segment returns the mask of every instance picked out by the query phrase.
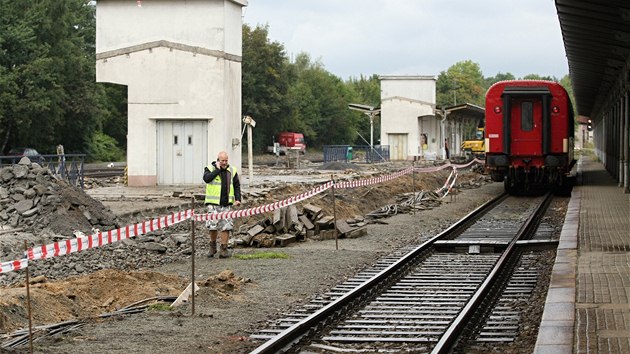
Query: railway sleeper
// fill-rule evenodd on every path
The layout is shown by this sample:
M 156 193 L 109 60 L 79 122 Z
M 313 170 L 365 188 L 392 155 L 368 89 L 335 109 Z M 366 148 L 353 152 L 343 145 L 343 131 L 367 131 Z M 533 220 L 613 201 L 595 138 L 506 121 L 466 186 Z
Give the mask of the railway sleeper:
M 353 337 L 331 336 L 326 336 L 322 338 L 323 341 L 340 342 L 400 342 L 423 343 L 430 343 L 437 342 L 438 338 L 428 337 L 368 337 L 364 338 L 360 337 Z
M 349 335 L 354 336 L 434 336 L 443 334 L 441 331 L 397 331 L 393 329 L 388 331 L 379 331 L 365 330 L 361 331 L 359 330 L 355 331 L 347 330 L 334 330 L 330 331 L 330 335 L 338 335 L 345 336 Z

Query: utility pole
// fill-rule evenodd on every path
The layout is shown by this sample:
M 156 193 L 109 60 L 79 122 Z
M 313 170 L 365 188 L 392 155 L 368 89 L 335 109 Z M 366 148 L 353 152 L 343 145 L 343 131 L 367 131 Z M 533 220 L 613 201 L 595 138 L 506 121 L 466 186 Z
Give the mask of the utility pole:
M 252 188 L 253 182 L 253 136 L 252 129 L 256 124 L 252 117 L 248 116 L 244 116 L 243 121 L 247 126 L 248 153 L 249 180 L 248 187 Z

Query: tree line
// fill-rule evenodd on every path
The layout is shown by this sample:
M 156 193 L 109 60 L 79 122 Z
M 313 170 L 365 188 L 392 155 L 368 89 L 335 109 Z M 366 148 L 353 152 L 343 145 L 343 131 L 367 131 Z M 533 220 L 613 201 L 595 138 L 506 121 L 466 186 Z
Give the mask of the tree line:
M 86 153 L 91 160 L 111 161 L 125 159 L 127 120 L 127 89 L 123 86 L 95 82 L 95 5 L 91 0 L 24 1 L 0 0 L 0 154 L 6 154 L 11 147 L 22 146 L 34 147 L 42 153 L 53 153 L 57 144 L 63 144 L 67 153 Z M 252 143 L 256 151 L 263 151 L 281 130 L 304 132 L 308 145 L 315 148 L 336 144 L 365 145 L 370 134 L 370 120 L 362 113 L 348 109 L 349 102 L 376 106 L 380 105 L 380 85 L 378 75 L 352 77 L 344 80 L 327 71 L 321 60 L 315 60 L 303 51 L 290 60 L 282 44 L 269 39 L 267 26 L 251 27 L 244 23 L 242 55 L 242 113 L 253 117 L 257 122 Z M 461 61 L 438 74 L 436 86 L 438 107 L 467 102 L 483 106 L 485 92 L 492 83 L 505 79 L 514 79 L 514 75 L 500 73 L 493 77 L 484 77 L 479 65 L 471 61 Z M 529 75 L 525 78 L 548 79 L 561 82 L 569 90 L 568 77 L 561 79 Z M 377 139 L 381 121 L 376 118 L 374 129 Z

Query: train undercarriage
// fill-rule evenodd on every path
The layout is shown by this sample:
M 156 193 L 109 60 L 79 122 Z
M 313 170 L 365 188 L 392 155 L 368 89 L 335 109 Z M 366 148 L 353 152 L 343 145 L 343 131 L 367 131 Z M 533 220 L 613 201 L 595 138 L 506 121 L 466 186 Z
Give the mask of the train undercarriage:
M 536 167 L 520 166 L 496 167 L 490 170 L 490 174 L 493 181 L 504 183 L 504 187 L 506 192 L 511 195 L 536 195 L 544 193 L 551 190 L 555 194 L 561 196 L 570 196 L 571 191 L 575 181 L 575 174 L 570 173 L 574 164 L 571 164 L 569 170 L 563 166 L 559 167 Z

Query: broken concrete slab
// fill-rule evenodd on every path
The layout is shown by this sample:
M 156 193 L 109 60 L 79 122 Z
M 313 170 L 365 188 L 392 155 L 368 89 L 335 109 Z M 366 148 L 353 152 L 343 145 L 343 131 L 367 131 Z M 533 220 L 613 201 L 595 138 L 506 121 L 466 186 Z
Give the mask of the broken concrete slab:
M 263 226 L 259 225 L 255 225 L 247 231 L 247 235 L 251 236 L 251 237 L 255 236 L 260 233 L 264 231 L 265 229 Z
M 307 230 L 313 230 L 315 227 L 315 225 L 309 220 L 307 216 L 303 215 L 299 217 L 300 222 L 302 223 Z
M 338 220 L 335 224 L 337 229 L 341 235 L 344 235 L 351 231 L 352 231 L 352 229 L 348 224 L 348 223 L 342 220 Z
M 321 214 L 322 210 L 322 208 L 316 206 L 311 204 L 307 204 L 303 206 L 304 213 L 305 212 L 306 212 L 311 220 L 315 220 Z
M 275 246 L 285 247 L 285 246 L 296 241 L 296 236 L 291 234 L 282 234 L 284 235 L 276 236 L 275 241 Z
M 332 226 L 334 218 L 333 216 L 325 216 L 315 222 L 316 226 L 320 229 L 318 230 L 324 230 L 332 228 Z
M 356 238 L 361 237 L 367 235 L 367 227 L 365 226 L 363 227 L 362 227 L 354 229 L 344 235 L 348 238 Z

